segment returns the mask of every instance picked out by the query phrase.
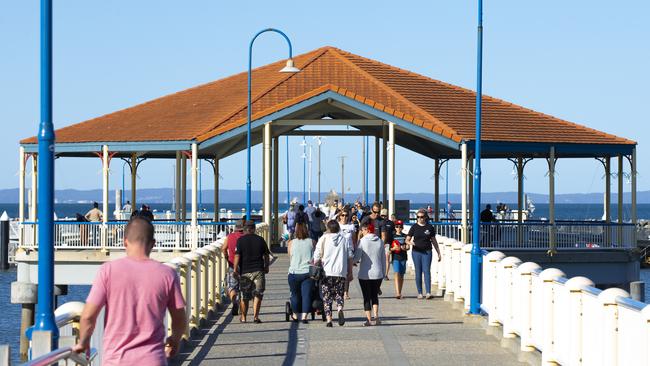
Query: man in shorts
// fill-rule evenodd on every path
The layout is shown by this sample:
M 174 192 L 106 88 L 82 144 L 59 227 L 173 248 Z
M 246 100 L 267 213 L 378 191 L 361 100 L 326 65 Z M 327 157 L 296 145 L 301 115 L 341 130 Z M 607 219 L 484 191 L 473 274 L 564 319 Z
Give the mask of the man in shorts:
M 246 221 L 244 225 L 244 235 L 237 242 L 235 253 L 233 275 L 239 279 L 239 284 L 241 296 L 240 307 L 240 322 L 246 322 L 250 298 L 253 298 L 253 319 L 254 323 L 263 323 L 259 318 L 259 313 L 265 288 L 265 275 L 269 270 L 269 257 L 270 253 L 266 241 L 260 236 L 255 234 L 255 223 L 252 221 Z
M 234 317 L 238 314 L 239 306 L 240 306 L 238 297 L 239 291 L 239 280 L 233 275 L 234 267 L 234 261 L 237 242 L 244 234 L 243 231 L 243 221 L 240 220 L 236 222 L 233 232 L 228 235 L 224 240 L 224 242 L 221 248 L 224 255 L 228 260 L 229 270 L 227 277 L 227 293 L 232 305 L 231 313 Z

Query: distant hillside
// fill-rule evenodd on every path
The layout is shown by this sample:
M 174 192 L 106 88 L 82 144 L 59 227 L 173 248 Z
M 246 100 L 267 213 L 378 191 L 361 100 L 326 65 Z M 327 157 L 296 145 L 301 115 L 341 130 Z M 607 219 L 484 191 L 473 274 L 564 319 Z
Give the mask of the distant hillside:
M 66 189 L 56 191 L 55 196 L 58 203 L 71 203 L 101 201 L 102 190 L 82 190 Z M 169 203 L 173 201 L 173 190 L 169 188 L 157 188 L 155 189 L 144 189 L 138 190 L 138 201 L 142 203 Z M 573 193 L 556 195 L 556 203 L 603 203 L 603 193 Z M 481 201 L 485 203 L 503 202 L 512 204 L 517 202 L 516 192 L 483 192 Z M 240 203 L 245 202 L 245 190 L 221 190 L 219 200 L 223 203 Z M 427 203 L 433 201 L 433 193 L 397 193 L 396 198 L 402 200 L 409 200 L 415 203 Z M 18 203 L 18 189 L 0 189 L 0 203 Z M 528 193 L 529 197 L 536 203 L 548 203 L 548 194 Z M 650 191 L 639 191 L 638 196 L 638 203 L 650 203 Z M 202 200 L 205 204 L 213 202 L 213 190 L 202 190 Z M 252 202 L 257 203 L 262 203 L 262 191 L 252 191 Z M 362 198 L 360 193 L 346 193 L 345 197 L 348 202 Z M 449 200 L 453 203 L 459 203 L 461 199 L 460 194 L 449 194 Z M 302 198 L 302 191 L 298 192 L 291 192 L 291 198 Z M 115 202 L 115 191 L 110 191 L 109 202 Z M 286 201 L 286 192 L 280 192 L 280 198 L 282 202 Z M 630 193 L 625 193 L 624 198 L 626 202 L 630 202 Z M 612 203 L 617 202 L 617 194 L 612 193 Z M 130 198 L 130 190 L 124 193 L 125 200 Z M 444 202 L 446 198 L 443 191 L 440 196 L 440 201 Z M 316 200 L 317 194 L 312 192 L 312 199 Z M 323 200 L 327 193 L 323 192 L 320 196 Z M 371 193 L 370 200 L 375 196 Z M 188 190 L 188 201 L 190 195 Z

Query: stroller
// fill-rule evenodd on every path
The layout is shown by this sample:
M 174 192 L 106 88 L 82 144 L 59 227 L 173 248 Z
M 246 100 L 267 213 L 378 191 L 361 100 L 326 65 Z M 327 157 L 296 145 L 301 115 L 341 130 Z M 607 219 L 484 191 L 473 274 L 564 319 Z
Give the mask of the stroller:
M 324 311 L 322 297 L 320 294 L 320 281 L 314 281 L 314 288 L 312 288 L 312 294 L 318 294 L 318 297 L 313 298 L 311 312 L 310 310 L 312 320 L 315 320 L 317 311 L 321 311 L 320 312 L 322 319 L 322 321 L 326 321 L 326 317 Z M 285 321 L 290 321 L 293 313 L 290 301 L 287 301 L 285 305 Z

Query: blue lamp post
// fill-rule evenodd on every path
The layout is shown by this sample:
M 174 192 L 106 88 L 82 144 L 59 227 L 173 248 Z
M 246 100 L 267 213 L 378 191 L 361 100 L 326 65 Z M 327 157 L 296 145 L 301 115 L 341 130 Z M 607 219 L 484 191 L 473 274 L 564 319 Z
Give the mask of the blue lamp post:
M 287 205 L 290 205 L 291 198 L 290 197 L 290 183 L 289 168 L 290 170 L 289 163 L 289 135 L 285 136 L 286 140 L 286 167 L 286 172 L 287 192 Z
M 289 57 L 284 68 L 280 70 L 280 72 L 287 73 L 295 73 L 301 71 L 294 66 L 292 58 L 292 46 L 290 41 L 286 34 L 279 30 L 272 28 L 268 28 L 258 32 L 251 40 L 249 46 L 248 80 L 248 95 L 247 118 L 247 169 L 246 192 L 246 215 L 250 220 L 251 206 L 251 115 L 252 117 L 251 108 L 251 93 L 252 59 L 252 53 L 254 41 L 262 34 L 266 32 L 274 32 L 280 34 L 287 41 L 289 49 Z
M 54 237 L 53 233 L 54 191 L 54 158 L 55 136 L 52 118 L 52 0 L 41 0 L 40 69 L 40 96 L 41 118 L 38 135 L 38 168 L 40 172 L 37 185 L 41 188 L 38 193 L 38 203 L 39 207 L 38 218 L 39 227 L 38 234 L 39 251 L 38 260 L 38 301 L 35 318 L 34 330 L 51 332 L 53 348 L 57 348 L 59 332 L 55 322 L 53 307 L 54 267 Z
M 482 100 L 482 43 L 483 39 L 482 14 L 482 0 L 478 0 L 477 61 L 477 81 L 476 104 L 476 125 L 475 148 L 474 190 L 473 205 L 472 239 L 471 262 L 470 305 L 469 314 L 480 314 L 480 283 L 481 261 L 480 236 L 480 221 L 479 219 L 481 191 L 481 122 Z

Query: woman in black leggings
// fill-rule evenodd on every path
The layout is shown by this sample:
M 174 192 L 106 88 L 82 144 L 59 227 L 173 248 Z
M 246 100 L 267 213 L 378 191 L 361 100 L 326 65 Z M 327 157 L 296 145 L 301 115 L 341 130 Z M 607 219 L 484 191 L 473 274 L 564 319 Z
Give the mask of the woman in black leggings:
M 360 262 L 358 276 L 364 302 L 364 309 L 367 320 L 363 326 L 378 325 L 381 323 L 379 317 L 378 296 L 381 283 L 384 278 L 386 270 L 384 245 L 381 239 L 374 233 L 375 231 L 373 224 L 366 222 L 361 225 L 362 237 L 355 252 L 354 262 Z M 371 314 L 371 309 L 374 316 L 374 324 Z

